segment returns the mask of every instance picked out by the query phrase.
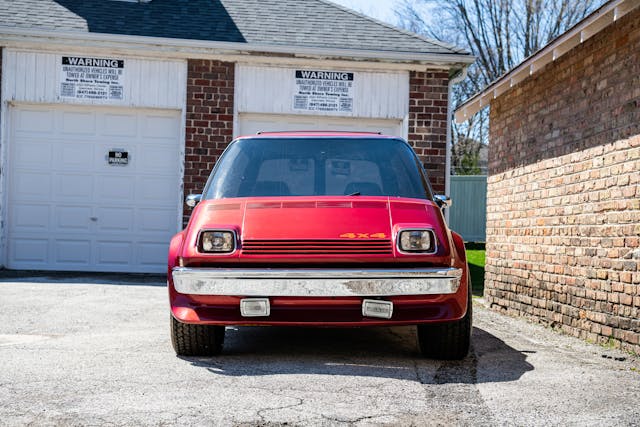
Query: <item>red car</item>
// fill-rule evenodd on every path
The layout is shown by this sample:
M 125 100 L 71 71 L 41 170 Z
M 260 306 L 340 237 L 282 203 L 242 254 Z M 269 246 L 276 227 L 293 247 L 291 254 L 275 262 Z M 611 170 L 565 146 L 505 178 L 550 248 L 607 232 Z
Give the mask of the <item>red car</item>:
M 433 196 L 427 177 L 411 147 L 403 139 L 367 133 L 292 132 L 268 133 L 234 139 L 215 166 L 201 195 L 188 195 L 187 204 L 195 207 L 187 227 L 171 240 L 168 264 L 168 285 L 171 310 L 172 345 L 179 356 L 214 355 L 221 353 L 226 325 L 372 326 L 417 325 L 418 344 L 424 356 L 442 359 L 462 359 L 469 351 L 471 324 L 471 288 L 462 237 L 448 229 L 440 209 L 450 202 L 445 196 Z

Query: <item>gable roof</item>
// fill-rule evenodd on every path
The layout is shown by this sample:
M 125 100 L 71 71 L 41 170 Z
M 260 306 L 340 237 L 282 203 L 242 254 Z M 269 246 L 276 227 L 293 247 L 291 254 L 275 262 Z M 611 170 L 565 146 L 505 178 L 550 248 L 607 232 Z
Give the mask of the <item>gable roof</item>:
M 190 40 L 237 43 L 255 47 L 266 46 L 285 46 L 293 48 L 311 48 L 345 50 L 356 50 L 423 55 L 451 55 L 463 63 L 469 63 L 474 59 L 468 52 L 450 45 L 398 29 L 325 0 L 153 0 L 147 3 L 99 0 L 0 0 L 0 28 L 9 28 L 55 32 L 77 32 Z

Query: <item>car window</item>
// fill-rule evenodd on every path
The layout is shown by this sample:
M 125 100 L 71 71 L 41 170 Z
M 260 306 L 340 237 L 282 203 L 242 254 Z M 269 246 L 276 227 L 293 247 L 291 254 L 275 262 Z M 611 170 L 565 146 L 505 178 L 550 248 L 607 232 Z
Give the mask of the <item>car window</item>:
M 256 182 L 260 183 L 269 182 L 285 182 L 291 195 L 299 195 L 314 194 L 314 189 L 315 165 L 312 158 L 279 158 L 264 160 L 260 166 L 257 176 Z M 283 174 L 286 175 L 286 180 L 282 178 Z
M 262 196 L 300 196 L 355 195 L 390 196 L 418 198 L 430 198 L 430 193 L 416 156 L 405 142 L 395 139 L 371 138 L 275 138 L 250 138 L 234 141 L 225 151 L 208 182 L 204 194 L 204 199 Z
M 343 194 L 345 195 L 357 193 L 369 195 L 382 195 L 382 189 L 384 184 L 380 172 L 380 168 L 375 162 L 368 160 L 336 158 L 337 159 L 328 159 L 325 163 L 326 192 L 330 194 Z

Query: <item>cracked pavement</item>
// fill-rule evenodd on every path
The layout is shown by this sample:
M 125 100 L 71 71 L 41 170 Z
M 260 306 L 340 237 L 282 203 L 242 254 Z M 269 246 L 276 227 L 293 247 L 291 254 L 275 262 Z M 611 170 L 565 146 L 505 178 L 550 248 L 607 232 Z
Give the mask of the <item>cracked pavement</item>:
M 640 425 L 640 360 L 630 355 L 581 341 L 520 320 L 502 316 L 475 304 L 472 353 L 462 362 L 445 362 L 422 359 L 418 355 L 413 328 L 227 328 L 224 354 L 216 358 L 177 358 L 170 345 L 168 300 L 162 276 L 111 275 L 14 272 L 0 273 L 0 425 L 252 425 L 574 425 Z

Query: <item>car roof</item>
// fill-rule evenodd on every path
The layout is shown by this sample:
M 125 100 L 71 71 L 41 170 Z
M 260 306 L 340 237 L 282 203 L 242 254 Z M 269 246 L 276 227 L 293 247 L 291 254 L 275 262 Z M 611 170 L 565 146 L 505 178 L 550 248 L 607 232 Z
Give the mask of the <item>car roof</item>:
M 384 135 L 379 132 L 365 132 L 343 131 L 307 131 L 303 130 L 301 131 L 279 131 L 259 132 L 254 135 L 247 135 L 239 137 L 238 139 L 249 138 L 289 137 L 356 137 L 379 138 L 387 138 L 400 139 L 394 136 Z

